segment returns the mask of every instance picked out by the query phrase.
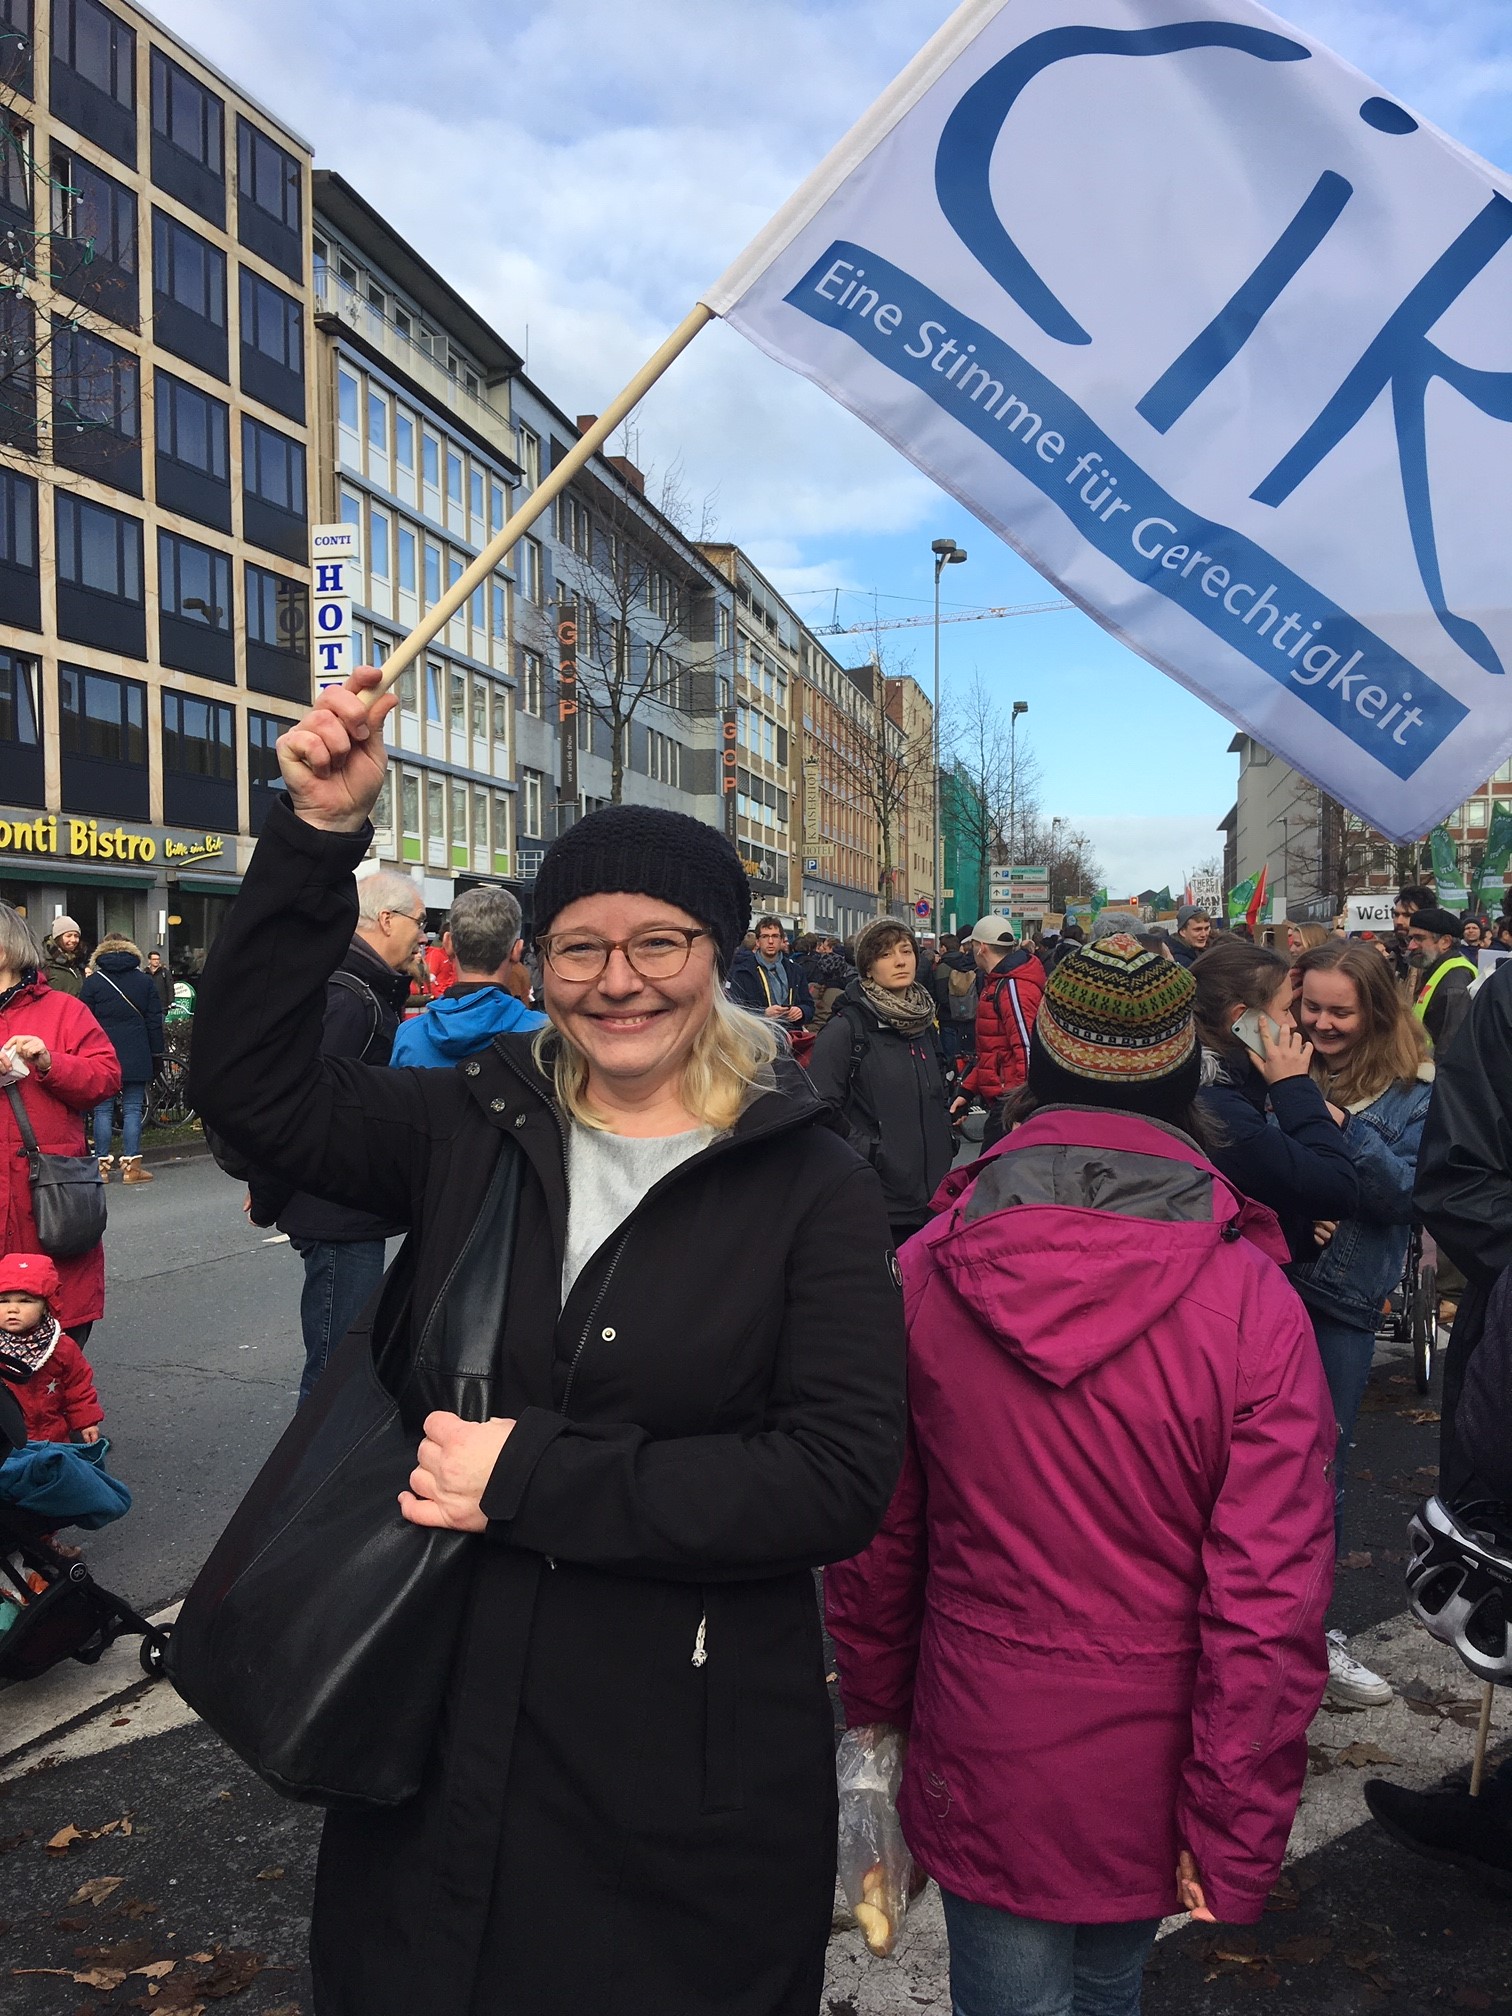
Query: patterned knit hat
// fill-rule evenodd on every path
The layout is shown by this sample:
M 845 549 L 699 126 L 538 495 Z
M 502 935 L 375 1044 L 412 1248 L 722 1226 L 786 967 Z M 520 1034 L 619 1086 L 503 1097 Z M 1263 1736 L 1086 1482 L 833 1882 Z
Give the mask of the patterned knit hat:
M 1028 1074 L 1030 1090 L 1042 1102 L 1101 1105 L 1167 1118 L 1180 1116 L 1196 1096 L 1201 1060 L 1193 1017 L 1195 984 L 1185 967 L 1143 947 L 1131 936 L 1120 933 L 1079 950 L 1057 964 L 1046 987 L 1035 1029 Z

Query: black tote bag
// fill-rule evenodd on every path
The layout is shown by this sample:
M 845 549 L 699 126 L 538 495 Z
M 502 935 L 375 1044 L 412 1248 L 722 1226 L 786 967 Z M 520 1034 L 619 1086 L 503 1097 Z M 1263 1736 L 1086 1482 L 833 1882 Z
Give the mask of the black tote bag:
M 96 1155 L 68 1156 L 43 1152 L 15 1085 L 4 1088 L 26 1153 L 33 1215 L 39 1249 L 53 1259 L 69 1259 L 90 1250 L 104 1238 L 107 1220 L 106 1187 Z
M 255 1480 L 187 1595 L 167 1648 L 165 1669 L 180 1695 L 265 1782 L 285 1796 L 328 1806 L 393 1807 L 417 1792 L 433 1738 L 471 1580 L 474 1536 L 412 1526 L 396 1504 L 413 1468 L 422 1420 L 434 1408 L 482 1421 L 492 1413 L 500 1336 L 516 1229 L 523 1158 L 513 1141 L 501 1140 L 499 1160 L 473 1228 L 421 1336 L 411 1342 L 413 1264 L 407 1247 L 391 1269 L 370 1316 L 350 1331 Z

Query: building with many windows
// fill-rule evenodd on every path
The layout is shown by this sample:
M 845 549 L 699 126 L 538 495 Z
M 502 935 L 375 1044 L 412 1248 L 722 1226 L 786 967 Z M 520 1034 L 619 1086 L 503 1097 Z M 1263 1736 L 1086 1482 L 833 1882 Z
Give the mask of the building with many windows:
M 875 666 L 843 667 L 814 635 L 803 628 L 799 646 L 802 741 L 802 786 L 800 830 L 795 838 L 802 851 L 803 923 L 807 929 L 827 931 L 845 940 L 879 912 L 879 812 L 886 804 L 889 720 L 877 707 L 877 680 Z
M 897 759 L 902 771 L 903 820 L 897 856 L 896 895 L 924 929 L 935 930 L 932 914 L 935 876 L 934 708 L 918 681 L 908 674 L 886 677 L 885 707 L 901 738 Z M 920 902 L 931 905 L 930 914 L 919 911 Z
M 0 66 L 0 261 L 8 270 L 0 310 L 0 889 L 42 932 L 66 909 L 91 940 L 119 928 L 193 966 L 213 938 L 273 785 L 272 742 L 310 694 L 307 556 L 310 148 L 129 0 L 4 0 Z
M 535 524 L 514 552 L 519 875 L 528 884 L 552 838 L 581 814 L 613 801 L 652 804 L 720 824 L 726 818 L 720 758 L 722 726 L 732 704 L 734 596 L 729 582 L 648 493 L 644 474 L 627 456 L 599 454 Z M 590 415 L 571 420 L 528 377 L 518 373 L 510 384 L 524 495 L 555 467 L 593 422 Z
M 519 476 L 509 383 L 522 360 L 341 176 L 320 170 L 314 175 L 313 289 L 319 344 L 316 377 L 320 517 L 354 525 L 361 541 L 352 619 L 357 662 L 380 663 L 465 570 L 512 513 Z M 516 876 L 512 607 L 517 553 L 465 604 L 397 683 L 399 704 L 389 728 L 392 762 L 374 817 L 373 859 L 419 873 L 430 909 L 444 912 L 459 886 Z

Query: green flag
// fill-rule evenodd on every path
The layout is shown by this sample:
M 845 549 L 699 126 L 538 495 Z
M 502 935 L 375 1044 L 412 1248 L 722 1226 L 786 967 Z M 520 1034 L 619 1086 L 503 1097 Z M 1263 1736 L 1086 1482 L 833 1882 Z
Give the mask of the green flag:
M 1512 804 L 1497 800 L 1493 806 L 1486 851 L 1474 878 L 1473 905 L 1478 909 L 1484 906 L 1487 885 L 1499 890 L 1505 871 L 1512 862 Z
M 1258 872 L 1228 892 L 1227 915 L 1230 923 L 1246 919 L 1249 907 L 1258 887 L 1260 877 Z
M 1469 907 L 1470 896 L 1459 867 L 1456 846 L 1441 824 L 1429 836 L 1437 899 L 1441 908 L 1458 911 Z

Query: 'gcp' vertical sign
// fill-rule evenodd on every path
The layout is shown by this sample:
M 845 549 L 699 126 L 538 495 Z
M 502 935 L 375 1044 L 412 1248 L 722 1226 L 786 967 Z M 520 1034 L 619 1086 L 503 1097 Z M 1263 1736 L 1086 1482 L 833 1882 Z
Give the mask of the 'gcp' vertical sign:
M 344 682 L 353 668 L 352 609 L 352 581 L 361 564 L 360 530 L 354 524 L 317 524 L 311 530 L 312 604 L 312 632 L 316 692 Z

